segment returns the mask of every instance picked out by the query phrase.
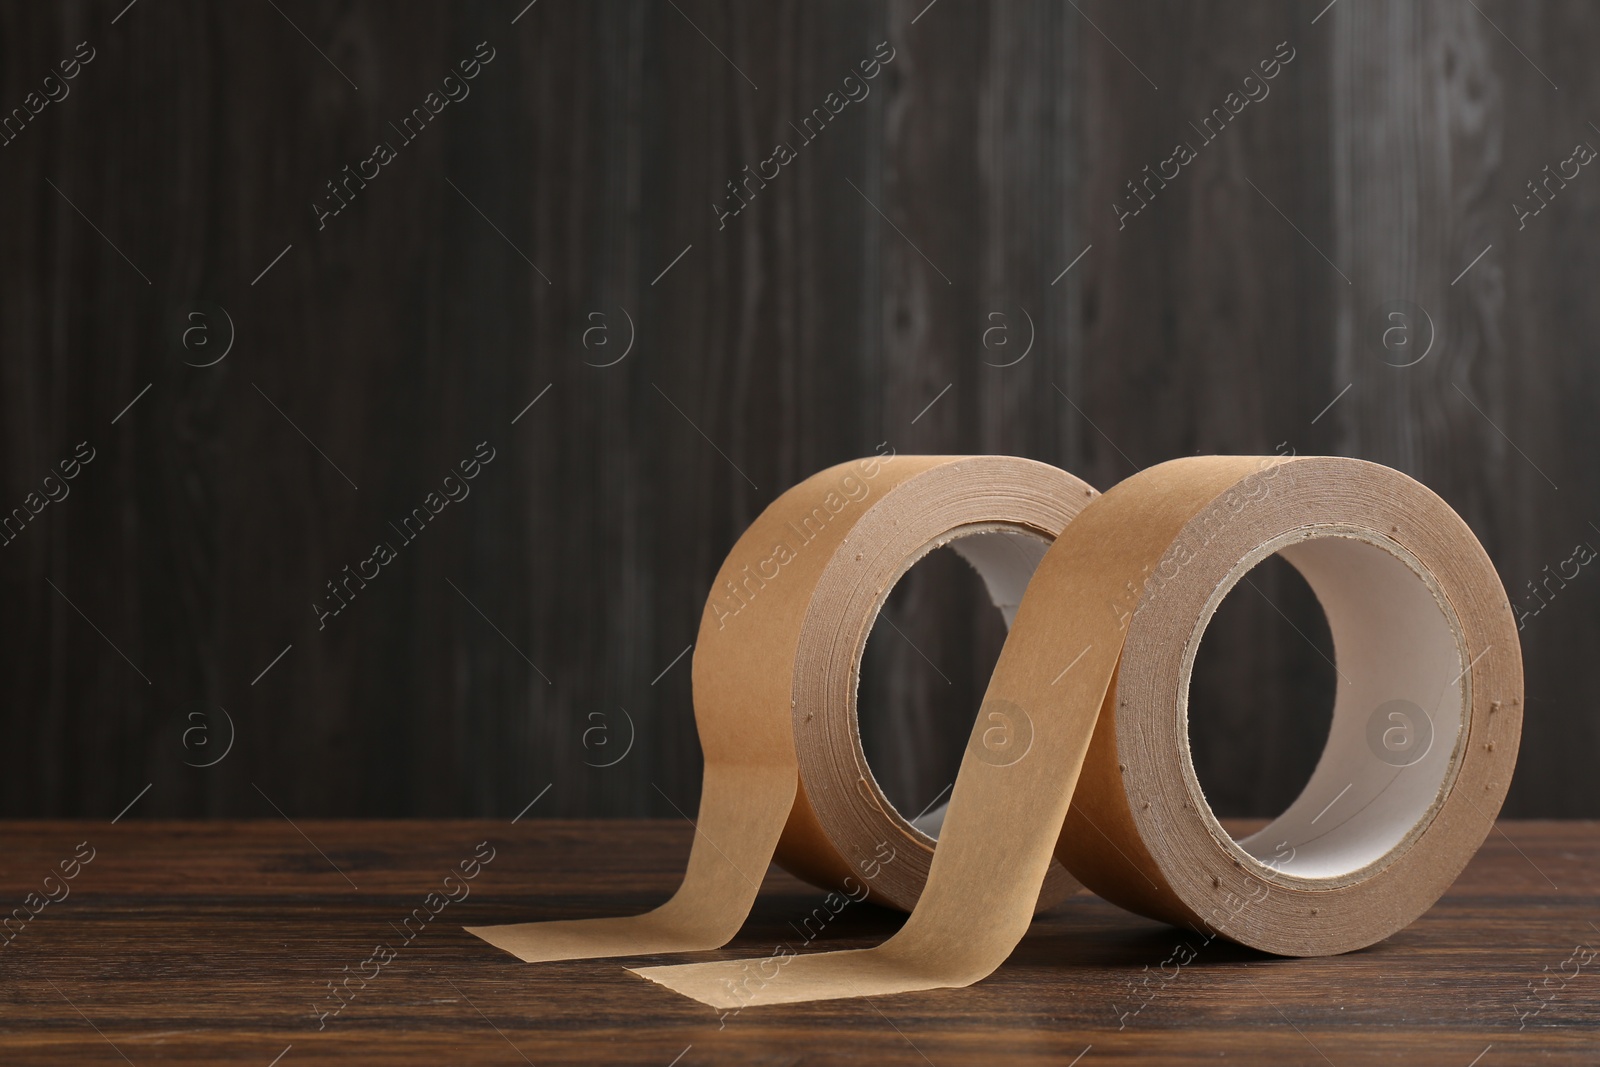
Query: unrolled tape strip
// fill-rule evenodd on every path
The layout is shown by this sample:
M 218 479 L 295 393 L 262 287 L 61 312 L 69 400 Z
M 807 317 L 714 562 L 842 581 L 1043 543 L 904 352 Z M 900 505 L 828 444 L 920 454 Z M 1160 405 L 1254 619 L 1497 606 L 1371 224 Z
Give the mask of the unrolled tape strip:
M 924 889 L 903 929 L 874 949 L 638 969 L 638 974 L 720 1009 L 967 985 L 993 972 L 1024 935 L 1054 856 L 1096 893 L 1135 912 L 1206 930 L 1279 955 L 1321 955 L 1365 947 L 1403 928 L 1437 900 L 1488 834 L 1509 785 L 1520 736 L 1522 667 L 1511 610 L 1492 565 L 1463 520 L 1426 487 L 1384 466 L 1338 458 L 1196 457 L 1148 468 L 1090 502 L 1044 555 L 1018 610 L 966 750 Z M 1301 796 L 1263 831 L 1235 842 L 1213 817 L 1194 773 L 1187 740 L 1187 695 L 1196 649 L 1219 600 L 1257 563 L 1277 552 L 1302 572 L 1323 606 L 1333 638 L 1338 690 L 1326 749 Z M 794 757 L 787 732 L 742 721 L 703 731 L 709 762 L 734 763 L 724 745 L 742 749 L 742 781 L 761 808 L 708 785 L 701 829 L 739 843 L 757 839 L 752 826 L 790 804 Z M 785 656 L 776 671 L 753 658 L 717 701 L 744 694 L 751 709 L 788 690 L 794 677 Z M 876 538 L 894 535 L 892 511 L 875 512 L 870 534 L 858 525 L 843 556 L 877 554 Z M 757 743 L 782 756 L 768 768 L 751 763 Z M 740 644 L 753 652 L 767 639 L 762 632 Z M 996 721 L 1011 724 L 998 752 Z M 855 636 L 847 626 L 835 638 L 848 648 Z M 753 847 L 741 857 L 748 866 L 765 854 Z M 738 888 L 718 882 L 709 888 L 732 897 Z M 802 852 L 816 842 L 785 838 Z M 1017 490 L 997 485 L 997 501 Z
M 858 728 L 856 697 L 860 661 L 869 632 L 891 588 L 916 561 L 946 543 L 975 567 L 1008 625 L 1050 543 L 1096 494 L 1086 483 L 1054 467 L 1020 458 L 879 456 L 826 469 L 780 496 L 756 519 L 723 563 L 705 608 L 693 659 L 693 702 L 706 764 L 696 831 L 683 884 L 664 905 L 644 915 L 469 928 L 470 932 L 528 962 L 680 952 L 718 948 L 739 931 L 772 859 L 815 884 L 911 911 L 929 874 L 941 812 L 930 812 L 914 825 L 888 802 L 866 763 Z M 1047 861 L 1029 895 L 1028 915 L 1079 888 L 1062 867 Z M 995 740 L 1004 759 L 1008 742 Z

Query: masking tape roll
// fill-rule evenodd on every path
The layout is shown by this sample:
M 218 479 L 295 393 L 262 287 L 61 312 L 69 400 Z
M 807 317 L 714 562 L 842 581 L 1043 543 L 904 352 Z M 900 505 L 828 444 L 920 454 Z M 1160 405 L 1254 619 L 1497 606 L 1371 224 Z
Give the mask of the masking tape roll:
M 861 657 L 874 621 L 894 583 L 924 555 L 947 543 L 975 567 L 1008 625 L 1048 545 L 1096 494 L 1086 483 L 1054 467 L 1021 458 L 890 456 L 865 459 L 827 469 L 782 494 L 753 522 L 723 563 L 705 607 L 693 660 L 693 702 L 706 764 L 696 833 L 682 886 L 666 904 L 644 915 L 469 928 L 470 932 L 528 962 L 704 950 L 722 946 L 739 930 L 772 859 L 815 884 L 904 910 L 914 907 L 932 864 L 940 811 L 911 822 L 890 804 L 869 769 L 858 732 L 856 693 Z M 1079 886 L 1057 863 L 1042 873 L 1027 912 L 1060 900 Z M 999 734 L 990 733 L 1001 760 L 1009 750 Z M 1007 724 L 987 721 L 986 728 L 1004 733 Z
M 1508 789 L 1520 737 L 1522 665 L 1513 614 L 1493 566 L 1467 526 L 1440 498 L 1403 474 L 1375 464 L 1340 458 L 1195 457 L 1150 467 L 1092 501 L 1047 551 L 1016 615 L 966 752 L 925 889 L 902 930 L 872 949 L 639 969 L 635 973 L 721 1009 L 967 985 L 993 972 L 1022 938 L 1053 854 L 1094 891 L 1126 908 L 1283 955 L 1322 955 L 1367 946 L 1403 928 L 1438 900 L 1487 835 Z M 1302 795 L 1262 832 L 1234 842 L 1212 815 L 1194 774 L 1187 741 L 1187 694 L 1196 648 L 1219 601 L 1255 564 L 1276 551 L 1303 573 L 1324 608 L 1334 640 L 1338 690 L 1327 746 Z M 1032 736 L 1025 757 L 1007 762 L 989 758 L 983 724 L 994 713 L 1026 725 Z

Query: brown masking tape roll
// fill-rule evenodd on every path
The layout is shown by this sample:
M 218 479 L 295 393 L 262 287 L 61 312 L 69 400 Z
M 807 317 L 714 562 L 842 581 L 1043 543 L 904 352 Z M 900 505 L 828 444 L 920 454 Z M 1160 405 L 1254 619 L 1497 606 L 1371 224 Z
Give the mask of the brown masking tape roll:
M 721 947 L 739 930 L 772 859 L 815 884 L 908 911 L 914 906 L 929 872 L 941 811 L 911 822 L 888 802 L 866 763 L 856 713 L 856 688 L 864 645 L 888 593 L 903 574 L 927 553 L 947 544 L 974 566 L 1009 625 L 1033 572 L 1053 540 L 1096 494 L 1086 483 L 1052 466 L 1013 457 L 876 456 L 826 469 L 779 496 L 750 526 L 722 564 L 705 607 L 693 659 L 693 703 L 706 763 L 696 833 L 683 884 L 667 903 L 644 915 L 469 928 L 470 932 L 526 961 L 683 952 Z M 1078 888 L 1060 864 L 1052 864 L 1029 902 L 1029 914 Z M 1008 760 L 1016 742 L 1004 720 L 985 720 L 991 760 Z
M 1437 900 L 1487 836 L 1508 788 L 1520 738 L 1522 665 L 1513 614 L 1493 566 L 1465 523 L 1436 495 L 1403 474 L 1375 464 L 1340 458 L 1194 457 L 1150 467 L 1091 502 L 1045 555 L 1017 613 L 963 761 L 924 893 L 901 931 L 877 948 L 637 970 L 646 977 L 720 1009 L 967 985 L 993 972 L 1022 938 L 1053 854 L 1095 892 L 1132 910 L 1284 955 L 1316 955 L 1360 949 L 1403 928 Z M 1217 824 L 1195 778 L 1187 742 L 1187 691 L 1196 648 L 1217 604 L 1250 567 L 1276 551 L 1302 572 L 1322 603 L 1334 640 L 1338 688 L 1328 744 L 1302 795 L 1262 832 L 1236 842 Z M 984 757 L 981 725 L 988 714 L 1003 714 L 1032 727 L 1028 756 L 1005 765 Z

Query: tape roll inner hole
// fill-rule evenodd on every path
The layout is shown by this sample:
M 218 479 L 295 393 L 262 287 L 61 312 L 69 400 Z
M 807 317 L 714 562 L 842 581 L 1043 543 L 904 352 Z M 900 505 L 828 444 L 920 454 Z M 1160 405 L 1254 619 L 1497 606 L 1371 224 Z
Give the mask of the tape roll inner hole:
M 884 593 L 884 601 L 903 577 L 930 553 L 947 546 L 973 568 L 981 579 L 991 602 L 999 612 L 1008 632 L 1029 582 L 1052 542 L 1023 527 L 993 524 L 983 524 L 958 529 L 931 542 L 909 560 Z M 915 816 L 900 815 L 884 795 L 874 773 L 873 788 L 877 790 L 886 812 L 894 813 L 914 831 L 936 842 L 948 807 L 948 794 L 938 804 Z M 962 733 L 956 752 L 964 748 L 966 734 Z M 975 698 L 981 701 L 985 678 Z M 871 772 L 871 759 L 863 759 Z
M 1182 754 L 1185 777 L 1214 835 L 1263 876 L 1280 882 L 1342 884 L 1397 854 L 1425 827 L 1455 776 L 1470 703 L 1470 679 L 1460 627 L 1448 603 L 1417 562 L 1397 544 L 1366 530 L 1321 527 L 1295 530 L 1274 539 L 1235 567 L 1210 598 L 1185 653 L 1183 711 L 1187 728 L 1187 687 L 1199 641 L 1217 605 L 1249 570 L 1276 551 L 1304 576 L 1325 613 L 1334 644 L 1336 697 L 1326 745 L 1303 791 L 1279 816 L 1258 832 L 1234 842 L 1206 806 L 1186 743 Z

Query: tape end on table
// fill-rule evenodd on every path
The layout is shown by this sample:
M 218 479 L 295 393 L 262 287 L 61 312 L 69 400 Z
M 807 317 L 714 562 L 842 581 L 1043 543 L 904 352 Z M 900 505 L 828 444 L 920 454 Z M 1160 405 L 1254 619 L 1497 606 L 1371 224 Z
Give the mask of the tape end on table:
M 684 971 L 706 965 L 668 965 L 648 967 L 625 968 L 626 972 L 712 1008 L 725 1011 L 739 1009 L 750 1005 L 750 998 L 739 998 L 713 985 L 708 988 L 704 976 L 697 981 L 695 973 L 684 975 Z

